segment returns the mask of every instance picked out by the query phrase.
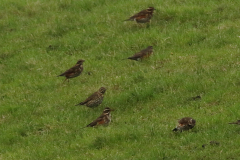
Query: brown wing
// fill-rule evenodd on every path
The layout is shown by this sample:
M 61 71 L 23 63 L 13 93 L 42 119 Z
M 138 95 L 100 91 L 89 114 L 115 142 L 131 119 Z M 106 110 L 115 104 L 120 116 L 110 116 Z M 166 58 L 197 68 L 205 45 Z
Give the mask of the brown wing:
M 149 54 L 149 55 L 147 54 L 153 52 L 152 51 L 152 49 L 147 48 L 145 49 L 144 49 L 134 55 L 133 56 L 128 58 L 128 59 L 137 60 L 140 58 L 148 57 L 151 55 Z
M 232 122 L 228 124 L 240 124 L 240 120 L 235 121 L 237 122 Z
M 140 59 L 146 54 L 142 52 L 139 52 L 137 53 L 131 57 L 128 57 L 128 59 L 137 60 L 140 58 Z
M 83 105 L 92 100 L 97 98 L 98 96 L 98 92 L 95 92 L 84 101 L 79 104 L 82 105 Z
M 133 15 L 131 18 L 134 17 L 139 17 L 144 16 L 145 17 L 148 13 L 148 11 L 147 10 L 143 10 Z
M 79 64 L 76 64 L 76 65 L 69 69 L 63 73 L 58 76 L 70 76 L 75 74 L 79 69 Z
M 87 127 L 91 127 L 95 126 L 99 124 L 104 124 L 105 123 L 104 118 L 105 115 L 102 115 L 95 120 L 89 124 L 88 123 Z
M 184 125 L 188 125 L 188 121 L 191 119 L 188 117 L 184 117 L 186 118 L 183 118 L 178 121 L 179 125 L 182 125 L 180 126 Z
M 148 13 L 147 10 L 144 10 L 140 11 L 140 12 L 135 14 L 128 19 L 124 21 L 133 20 L 136 18 L 139 19 L 138 17 L 145 18 Z
M 190 129 L 192 129 L 195 125 L 196 121 L 190 117 L 186 117 L 182 118 L 182 119 L 177 122 L 179 122 L 179 126 L 181 126 L 185 128 L 185 130 Z
M 137 16 L 136 19 L 137 22 L 143 20 L 144 18 L 146 22 L 146 17 L 147 19 L 148 15 L 140 15 L 142 16 Z M 147 20 L 149 20 L 148 18 Z
M 140 51 L 141 52 L 147 54 L 147 53 L 152 52 L 152 48 L 147 48 Z

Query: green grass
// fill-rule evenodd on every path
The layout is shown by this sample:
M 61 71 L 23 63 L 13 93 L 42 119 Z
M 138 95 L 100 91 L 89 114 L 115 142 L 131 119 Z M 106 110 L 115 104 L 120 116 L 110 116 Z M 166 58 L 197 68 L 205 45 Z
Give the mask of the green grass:
M 0 159 L 121 159 L 205 159 L 239 159 L 240 127 L 227 124 L 240 118 L 239 108 L 240 102 L 240 76 L 239 72 L 240 62 L 240 29 L 240 2 L 224 0 L 206 0 L 198 1 L 194 0 L 142 1 L 122 1 L 100 0 L 96 1 L 78 0 L 47 0 L 32 1 L 1 0 L 0 9 L 0 71 L 0 105 Z M 98 108 L 92 109 L 82 106 L 74 106 L 101 87 L 107 87 L 104 101 Z M 150 6 L 156 7 L 150 26 L 123 21 L 135 13 Z M 80 129 L 99 116 L 106 106 L 114 109 L 112 123 L 107 127 L 90 128 Z M 70 79 L 69 83 L 62 84 L 64 77 L 55 77 L 75 64 L 78 59 L 84 59 L 84 72 L 78 78 Z M 196 127 L 190 131 L 174 134 L 171 130 L 175 127 L 177 120 L 185 116 L 190 116 L 197 120 Z M 140 62 L 122 60 L 145 48 L 150 45 L 154 46 L 154 53 L 150 59 Z M 212 141 L 220 142 L 219 146 L 208 145 L 202 149 L 202 145 Z M 188 98 L 201 95 L 202 99 L 198 101 L 189 101 Z

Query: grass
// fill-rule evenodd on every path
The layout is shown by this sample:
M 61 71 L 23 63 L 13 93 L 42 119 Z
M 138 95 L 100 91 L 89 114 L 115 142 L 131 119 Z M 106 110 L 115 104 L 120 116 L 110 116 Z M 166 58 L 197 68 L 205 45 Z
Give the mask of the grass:
M 239 159 L 240 128 L 227 123 L 239 119 L 240 89 L 239 69 L 240 19 L 239 2 L 226 0 L 198 1 L 193 0 L 145 1 L 118 1 L 102 0 L 96 1 L 76 0 L 28 1 L 2 0 L 0 8 L 0 68 L 1 72 L 0 93 L 1 106 L 0 111 L 0 159 L 212 159 Z M 108 88 L 103 102 L 98 108 L 92 109 L 75 105 L 102 86 Z M 150 6 L 154 6 L 156 10 L 150 26 L 123 21 L 133 14 Z M 112 123 L 107 127 L 90 128 L 80 129 L 99 116 L 106 106 L 114 109 Z M 78 78 L 70 79 L 69 83 L 62 84 L 64 78 L 56 76 L 75 64 L 78 59 L 84 59 L 84 72 Z M 190 131 L 174 134 L 171 130 L 175 127 L 177 120 L 185 116 L 190 116 L 197 120 L 196 127 Z M 150 59 L 140 62 L 122 60 L 145 48 L 150 45 L 154 46 L 154 53 Z M 220 142 L 220 146 L 208 145 L 203 149 L 202 144 L 209 144 L 210 140 Z M 203 98 L 197 101 L 189 101 L 189 98 L 199 95 Z

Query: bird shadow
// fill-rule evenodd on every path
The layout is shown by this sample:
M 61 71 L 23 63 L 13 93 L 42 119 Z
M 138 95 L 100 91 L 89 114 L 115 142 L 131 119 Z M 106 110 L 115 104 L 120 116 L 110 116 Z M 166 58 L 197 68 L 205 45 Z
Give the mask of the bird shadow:
M 151 24 L 140 24 L 134 23 L 136 24 L 129 25 L 131 24 L 122 26 L 121 31 L 126 32 L 132 32 L 130 33 L 138 32 L 143 30 L 150 29 L 151 28 Z

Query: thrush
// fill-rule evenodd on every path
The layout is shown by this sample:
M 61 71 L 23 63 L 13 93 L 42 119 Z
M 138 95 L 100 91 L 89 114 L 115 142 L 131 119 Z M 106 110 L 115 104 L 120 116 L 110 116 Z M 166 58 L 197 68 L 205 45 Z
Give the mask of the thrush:
M 154 7 L 150 7 L 145 10 L 140 11 L 140 12 L 135 14 L 128 19 L 124 21 L 136 21 L 138 23 L 143 23 L 150 22 L 151 17 L 152 18 L 154 10 L 155 10 Z
M 132 56 L 127 58 L 128 59 L 133 60 L 137 60 L 135 61 L 141 60 L 147 58 L 153 54 L 153 47 L 151 46 L 149 46 L 145 49 L 144 49 Z
M 104 94 L 106 90 L 106 88 L 102 87 L 96 92 L 95 92 L 84 101 L 76 105 L 76 106 L 79 105 L 86 105 L 86 106 L 91 108 L 96 107 L 102 103 L 104 96 Z
M 211 145 L 220 145 L 220 142 L 216 141 L 210 141 L 209 144 Z M 205 148 L 208 144 L 203 144 L 202 147 Z
M 183 118 L 178 121 L 178 126 L 177 124 L 176 128 L 173 129 L 173 131 L 179 131 L 183 132 L 181 131 L 192 129 L 195 125 L 196 122 L 193 118 L 189 117 L 185 117 Z
M 104 126 L 108 125 L 111 121 L 111 113 L 109 112 L 114 111 L 108 107 L 106 107 L 100 116 L 95 120 L 86 126 L 87 127 L 92 127 L 100 125 L 104 125 Z
M 238 120 L 235 122 L 228 123 L 231 124 L 236 124 L 240 125 L 240 120 Z
M 210 145 L 220 145 L 220 142 L 216 141 L 210 141 L 210 143 L 209 141 Z
M 63 81 L 65 82 L 67 79 L 69 82 L 69 78 L 73 78 L 78 76 L 82 73 L 83 69 L 83 62 L 86 61 L 81 59 L 77 61 L 76 65 L 67 70 L 63 73 L 57 76 L 64 76 L 67 78 Z
M 201 96 L 197 95 L 199 96 L 191 97 L 192 100 L 197 101 L 195 100 L 200 100 L 201 98 Z

